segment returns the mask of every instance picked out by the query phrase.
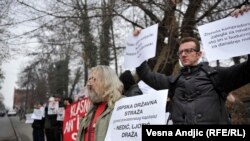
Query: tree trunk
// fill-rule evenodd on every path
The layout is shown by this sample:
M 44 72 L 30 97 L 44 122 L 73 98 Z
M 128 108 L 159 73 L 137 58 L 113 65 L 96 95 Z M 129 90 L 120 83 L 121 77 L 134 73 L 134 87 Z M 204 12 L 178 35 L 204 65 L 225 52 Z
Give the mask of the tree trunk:
M 113 4 L 109 0 L 107 4 L 105 0 L 103 0 L 102 3 L 102 14 L 103 16 L 101 17 L 102 21 L 101 29 L 100 40 L 100 64 L 103 65 L 109 65 L 110 63 L 110 50 L 111 45 L 110 40 L 111 42 L 111 36 L 110 32 L 112 23 L 112 17 L 110 12 L 112 12 L 113 11 L 109 9 L 113 7 L 109 6 Z
M 150 60 L 149 64 L 154 66 L 153 69 L 153 71 L 163 73 L 167 75 L 173 74 L 172 73 L 175 65 L 178 60 L 175 52 L 177 52 L 178 48 L 178 43 L 176 39 L 178 36 L 178 25 L 176 21 L 175 12 L 176 5 L 170 0 L 168 1 L 169 5 L 169 8 L 164 13 L 164 17 L 162 21 L 160 22 L 158 32 L 158 39 L 157 43 L 156 57 Z M 165 45 L 164 40 L 167 36 L 168 40 L 168 43 L 166 44 Z

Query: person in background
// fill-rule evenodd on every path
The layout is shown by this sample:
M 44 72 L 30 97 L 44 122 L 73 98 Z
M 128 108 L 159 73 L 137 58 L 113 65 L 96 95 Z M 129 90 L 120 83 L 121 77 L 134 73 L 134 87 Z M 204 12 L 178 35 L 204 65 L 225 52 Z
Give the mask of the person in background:
M 18 112 L 19 116 L 19 120 L 22 121 L 20 120 L 25 119 L 25 112 L 23 106 L 21 106 Z
M 90 100 L 93 104 L 91 109 L 89 110 L 87 114 L 80 122 L 79 128 L 76 141 L 104 141 L 108 127 L 110 119 L 114 106 L 115 102 L 121 98 L 122 96 L 123 85 L 121 81 L 119 79 L 115 71 L 108 66 L 100 65 L 97 66 L 92 68 L 90 72 L 86 87 L 87 87 L 88 92 L 88 96 Z
M 45 108 L 45 129 L 46 141 L 58 141 L 58 138 L 56 133 L 57 129 L 57 122 L 56 118 L 57 120 L 57 115 L 55 114 L 49 115 L 48 112 L 48 104 L 51 102 L 55 102 L 55 98 L 54 97 L 50 97 L 48 101 L 48 103 L 46 107 Z
M 64 101 L 64 107 L 65 107 L 73 103 L 73 99 L 69 97 L 67 98 L 65 98 Z
M 33 137 L 33 141 L 45 141 L 45 137 L 43 136 L 45 136 L 44 131 L 44 124 L 45 122 L 44 117 L 40 120 L 35 119 L 33 123 L 32 124 L 33 131 L 32 133 Z M 39 109 L 43 107 L 43 103 L 39 102 L 41 103 L 36 103 L 34 106 L 35 109 Z
M 54 132 L 55 136 L 54 134 L 55 138 L 55 141 L 62 141 L 63 139 L 63 121 L 59 121 L 56 119 L 55 123 L 56 122 L 55 126 L 56 130 Z M 54 95 L 55 101 L 56 102 L 58 102 L 59 106 L 59 108 L 63 108 L 62 107 L 64 108 L 64 103 L 61 99 L 61 95 L 57 94 L 58 95 Z
M 156 72 L 152 72 L 146 62 L 143 63 L 136 69 L 139 76 L 143 81 L 153 88 L 157 90 L 164 89 L 169 89 L 169 96 L 170 100 L 169 104 L 167 104 L 171 114 L 171 119 L 173 122 L 173 124 L 230 124 L 230 118 L 225 106 L 225 102 L 226 98 L 230 92 L 250 82 L 250 55 L 248 55 L 248 60 L 240 64 L 229 67 L 211 67 L 206 63 L 198 63 L 202 53 L 200 49 L 200 45 L 199 41 L 195 38 L 191 37 L 185 37 L 181 39 L 179 47 L 177 54 L 181 63 L 183 67 L 177 76 L 172 75 L 168 76 Z M 244 7 L 233 12 L 232 15 L 236 17 L 244 12 L 249 11 L 249 6 L 244 6 Z M 136 29 L 134 33 L 135 36 L 140 33 L 140 29 Z
M 129 97 L 131 96 L 142 95 L 142 91 L 141 91 L 130 70 L 127 70 L 121 74 L 119 78 L 123 84 L 124 86 L 124 88 L 123 95 Z

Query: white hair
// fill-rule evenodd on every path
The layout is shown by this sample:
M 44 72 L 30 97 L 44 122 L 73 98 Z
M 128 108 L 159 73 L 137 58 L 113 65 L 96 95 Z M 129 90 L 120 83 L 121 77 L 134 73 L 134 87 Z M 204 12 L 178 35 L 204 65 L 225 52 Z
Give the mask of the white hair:
M 98 72 L 100 81 L 100 85 L 103 89 L 104 95 L 103 93 L 103 98 L 107 99 L 108 104 L 109 106 L 113 106 L 116 101 L 121 98 L 123 88 L 123 84 L 122 83 L 119 79 L 119 78 L 113 69 L 108 66 L 103 65 L 99 65 L 91 69 L 91 72 L 95 71 Z

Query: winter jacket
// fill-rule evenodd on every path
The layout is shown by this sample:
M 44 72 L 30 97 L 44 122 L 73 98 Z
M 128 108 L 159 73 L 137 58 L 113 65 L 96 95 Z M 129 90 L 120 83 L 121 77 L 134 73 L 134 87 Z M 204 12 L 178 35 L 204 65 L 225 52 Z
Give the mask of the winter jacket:
M 35 129 L 44 129 L 44 123 L 45 121 L 43 117 L 41 120 L 34 120 L 34 122 L 32 124 L 32 128 Z
M 57 115 L 48 115 L 48 106 L 46 106 L 45 109 L 45 129 L 56 128 L 57 128 L 58 123 L 57 120 Z
M 133 96 L 142 95 L 142 92 L 137 84 L 135 84 L 131 86 L 130 87 L 127 91 L 124 92 L 124 96 L 128 97 Z
M 249 58 L 246 62 L 236 65 L 229 67 L 215 67 L 212 69 L 216 70 L 207 74 L 200 68 L 208 67 L 206 63 L 202 63 L 196 66 L 192 67 L 185 67 L 180 71 L 180 75 L 174 76 L 172 75 L 168 76 L 150 71 L 150 70 L 146 62 L 137 68 L 137 72 L 140 78 L 146 83 L 153 88 L 157 90 L 165 89 L 169 89 L 169 96 L 171 100 L 171 103 L 168 103 L 169 109 L 174 124 L 228 124 L 229 122 L 228 115 L 226 111 L 225 104 L 225 98 L 228 93 L 250 82 L 250 63 Z M 214 75 L 214 80 L 219 87 L 222 88 L 222 91 L 218 91 L 213 84 L 212 80 L 210 79 L 209 75 Z
M 107 106 L 103 113 L 99 116 L 95 124 L 95 141 L 104 141 L 106 134 L 106 133 L 108 129 L 109 123 L 113 109 L 115 107 L 109 107 Z M 93 113 L 94 115 L 97 108 L 97 105 L 94 105 L 90 110 L 86 116 L 80 122 L 80 124 L 78 132 L 76 141 L 84 141 L 84 137 L 86 130 L 92 119 L 93 115 Z

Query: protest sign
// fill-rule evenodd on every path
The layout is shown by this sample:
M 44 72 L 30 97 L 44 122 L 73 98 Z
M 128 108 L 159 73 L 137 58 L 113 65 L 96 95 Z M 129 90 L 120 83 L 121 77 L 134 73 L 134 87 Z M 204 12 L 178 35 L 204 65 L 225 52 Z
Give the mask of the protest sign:
M 167 96 L 167 90 L 164 90 L 160 91 L 155 91 L 154 93 L 137 96 L 129 97 L 121 99 L 120 100 L 116 102 L 110 121 L 107 133 L 105 139 L 105 141 L 132 141 L 130 140 L 140 141 L 141 139 L 141 131 L 142 125 L 161 124 L 166 124 L 166 113 L 165 115 Z
M 48 108 L 48 115 L 56 115 L 59 107 L 59 105 L 58 101 L 54 102 L 56 101 L 49 101 Z
M 35 120 L 31 118 L 32 114 L 26 114 L 25 116 L 26 118 L 25 123 L 33 123 L 34 121 Z
M 41 120 L 42 118 L 43 116 L 44 118 L 44 108 L 40 108 L 42 109 L 34 109 L 34 110 L 31 116 L 32 119 Z
M 57 121 L 63 121 L 64 119 L 64 118 L 65 114 L 64 116 L 65 112 L 64 107 L 59 107 L 57 113 Z
M 66 107 L 64 117 L 63 127 L 63 131 L 64 141 L 75 141 L 76 139 L 77 134 L 79 127 L 79 122 L 80 118 L 83 118 L 87 112 L 90 107 L 91 103 L 90 103 L 89 99 L 85 98 L 81 100 L 70 105 Z
M 250 40 L 250 12 L 243 14 L 243 16 L 239 16 L 238 18 L 233 17 L 229 17 L 213 22 L 203 25 L 198 27 L 206 57 L 208 61 L 218 60 L 223 59 L 228 59 L 232 57 L 238 56 L 245 55 L 250 53 L 250 46 L 249 48 Z
M 154 25 L 142 30 L 140 34 L 137 36 L 129 35 L 127 39 L 126 47 L 124 57 L 124 67 L 127 69 L 132 69 L 137 67 L 144 61 L 155 56 L 156 51 L 156 47 L 158 30 L 158 24 L 156 24 Z

